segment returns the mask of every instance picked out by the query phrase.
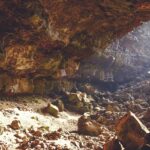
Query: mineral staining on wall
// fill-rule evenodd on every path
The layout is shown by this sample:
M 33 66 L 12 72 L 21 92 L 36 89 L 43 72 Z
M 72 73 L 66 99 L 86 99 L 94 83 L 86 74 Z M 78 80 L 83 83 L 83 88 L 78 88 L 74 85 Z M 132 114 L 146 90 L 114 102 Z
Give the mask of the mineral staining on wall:
M 51 0 L 53 1 L 45 0 L 10 0 L 12 1 L 1 0 L 0 3 L 0 65 L 1 74 L 0 81 L 2 83 L 0 86 L 0 91 L 4 93 L 6 92 L 15 93 L 34 93 L 36 88 L 35 81 L 39 82 L 39 86 L 46 88 L 45 81 L 48 78 L 58 80 L 65 77 L 72 77 L 79 68 L 80 62 L 81 60 L 86 59 L 97 51 L 96 47 L 100 47 L 97 50 L 102 52 L 108 45 L 111 42 L 115 39 L 124 35 L 135 27 L 140 25 L 142 21 L 146 21 L 150 19 L 149 11 L 150 6 L 149 1 L 129 1 L 109 0 L 105 1 L 97 0 L 92 1 L 88 0 L 74 1 L 76 0 Z

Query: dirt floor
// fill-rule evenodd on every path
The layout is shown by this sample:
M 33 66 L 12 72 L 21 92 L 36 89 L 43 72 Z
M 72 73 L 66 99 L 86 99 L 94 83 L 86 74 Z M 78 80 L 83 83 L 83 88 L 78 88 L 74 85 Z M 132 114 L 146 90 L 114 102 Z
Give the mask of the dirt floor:
M 8 147 L 6 149 L 10 150 L 21 149 L 44 149 L 42 150 L 51 149 L 67 149 L 71 150 L 80 149 L 85 149 L 85 145 L 86 146 L 88 150 L 87 144 L 88 145 L 90 150 L 92 145 L 95 145 L 95 148 L 97 148 L 105 142 L 105 138 L 103 136 L 95 137 L 80 135 L 77 132 L 77 124 L 78 120 L 81 115 L 74 113 L 68 111 L 60 112 L 58 118 L 52 116 L 48 114 L 43 114 L 41 111 L 42 108 L 47 106 L 50 100 L 50 99 L 47 98 L 30 96 L 29 97 L 25 97 L 5 98 L 1 99 L 0 108 L 0 142 L 0 146 L 4 148 L 2 148 L 2 150 L 6 148 L 3 147 Z M 60 136 L 59 138 L 55 138 L 55 137 L 49 140 L 45 139 L 44 136 L 39 138 L 31 134 L 30 131 L 31 130 L 37 131 L 42 133 L 42 135 L 49 133 L 52 133 L 61 129 Z M 32 148 L 31 144 L 32 143 L 31 137 L 34 138 L 40 142 L 45 144 L 45 148 L 43 145 L 38 144 L 36 148 L 36 146 Z M 12 129 L 11 126 L 11 122 L 18 120 L 20 125 L 18 129 Z M 25 142 L 31 140 L 30 144 Z M 43 141 L 46 140 L 47 142 Z M 107 137 L 109 137 L 108 134 Z
M 98 117 L 97 121 L 101 124 L 101 134 L 98 136 L 91 136 L 83 135 L 78 133 L 78 120 L 81 116 L 80 114 L 73 112 L 68 111 L 66 108 L 63 112 L 59 112 L 58 117 L 53 117 L 52 115 L 43 113 L 41 110 L 54 100 L 48 97 L 34 96 L 29 96 L 1 97 L 0 102 L 0 149 L 3 150 L 67 150 L 102 150 L 103 145 L 108 141 L 114 137 L 115 137 L 114 126 L 117 120 L 122 116 L 129 111 L 133 111 L 150 130 L 150 93 L 149 95 L 150 88 L 149 84 L 150 82 L 148 78 L 144 81 L 134 82 L 129 85 L 124 86 L 123 89 L 119 89 L 113 93 L 106 92 L 106 93 L 99 92 L 95 97 L 95 99 L 97 95 L 97 104 L 99 108 L 97 112 Z

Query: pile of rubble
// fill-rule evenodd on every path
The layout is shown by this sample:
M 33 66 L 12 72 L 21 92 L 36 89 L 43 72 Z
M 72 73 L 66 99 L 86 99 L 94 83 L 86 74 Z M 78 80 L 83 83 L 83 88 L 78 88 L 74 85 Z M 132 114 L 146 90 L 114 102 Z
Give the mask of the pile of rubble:
M 65 92 L 61 95 L 55 95 L 53 98 L 40 96 L 27 96 L 5 97 L 1 98 L 0 109 L 0 149 L 12 150 L 17 148 L 21 150 L 24 149 L 33 149 L 70 150 L 134 150 L 146 150 L 150 148 L 150 119 L 149 84 L 149 78 L 145 78 L 145 79 L 131 83 L 119 88 L 116 92 L 98 91 L 97 88 L 89 84 L 87 84 L 81 87 L 82 91 L 77 90 Z

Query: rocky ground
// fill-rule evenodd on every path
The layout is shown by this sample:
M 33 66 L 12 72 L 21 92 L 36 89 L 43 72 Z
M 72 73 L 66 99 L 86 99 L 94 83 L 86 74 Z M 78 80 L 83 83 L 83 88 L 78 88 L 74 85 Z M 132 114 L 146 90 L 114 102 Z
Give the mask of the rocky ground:
M 149 101 L 150 77 L 143 74 L 149 67 L 150 57 L 149 48 L 150 30 L 149 25 L 150 15 L 150 0 L 144 0 L 85 0 L 78 1 L 72 0 L 15 0 L 0 0 L 0 101 L 0 149 L 17 150 L 41 149 L 46 150 L 81 150 L 124 150 L 149 149 L 149 142 L 150 114 Z M 139 74 L 144 75 L 136 78 Z M 136 31 L 135 27 L 139 27 Z M 123 38 L 128 32 L 129 34 Z
M 149 134 L 148 133 L 150 128 L 150 97 L 149 93 L 150 87 L 150 78 L 144 76 L 144 80 L 141 78 L 125 85 L 120 87 L 118 90 L 112 93 L 107 91 L 99 91 L 90 85 L 86 85 L 85 92 L 67 92 L 65 96 L 55 98 L 36 96 L 9 96 L 9 98 L 5 96 L 1 97 L 0 110 L 0 148 L 3 150 L 14 150 L 12 149 L 28 150 L 33 149 L 38 150 L 76 150 L 92 150 L 121 150 L 121 143 L 125 146 L 126 150 L 129 150 L 136 147 L 140 147 L 145 143 L 138 140 Z M 135 117 L 137 116 L 147 127 L 147 128 Z M 134 140 L 134 136 L 140 137 Z M 119 147 L 115 148 L 114 149 L 114 145 Z M 111 141 L 110 144 L 106 142 Z M 130 143 L 130 147 L 129 145 L 125 143 Z M 119 120 L 123 115 L 124 117 Z M 126 142 L 127 138 L 129 142 Z

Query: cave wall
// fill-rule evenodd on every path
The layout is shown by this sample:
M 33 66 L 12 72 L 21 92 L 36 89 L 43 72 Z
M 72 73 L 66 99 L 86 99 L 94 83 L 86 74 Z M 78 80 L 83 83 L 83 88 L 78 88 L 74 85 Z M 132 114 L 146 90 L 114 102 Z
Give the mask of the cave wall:
M 103 52 L 106 47 L 114 40 L 121 37 L 130 31 L 135 27 L 141 25 L 143 21 L 148 21 L 150 18 L 150 4 L 148 0 L 121 0 L 83 0 L 79 1 L 73 0 L 51 0 L 53 1 L 45 0 L 9 0 L 11 1 L 1 0 L 0 3 L 0 73 L 0 80 L 1 84 L 0 89 L 2 93 L 34 93 L 38 86 L 44 89 L 51 89 L 50 86 L 46 86 L 45 82 L 49 80 L 51 82 L 63 82 L 62 78 L 66 77 L 68 78 L 73 77 L 79 68 L 81 60 L 85 59 L 97 52 Z

